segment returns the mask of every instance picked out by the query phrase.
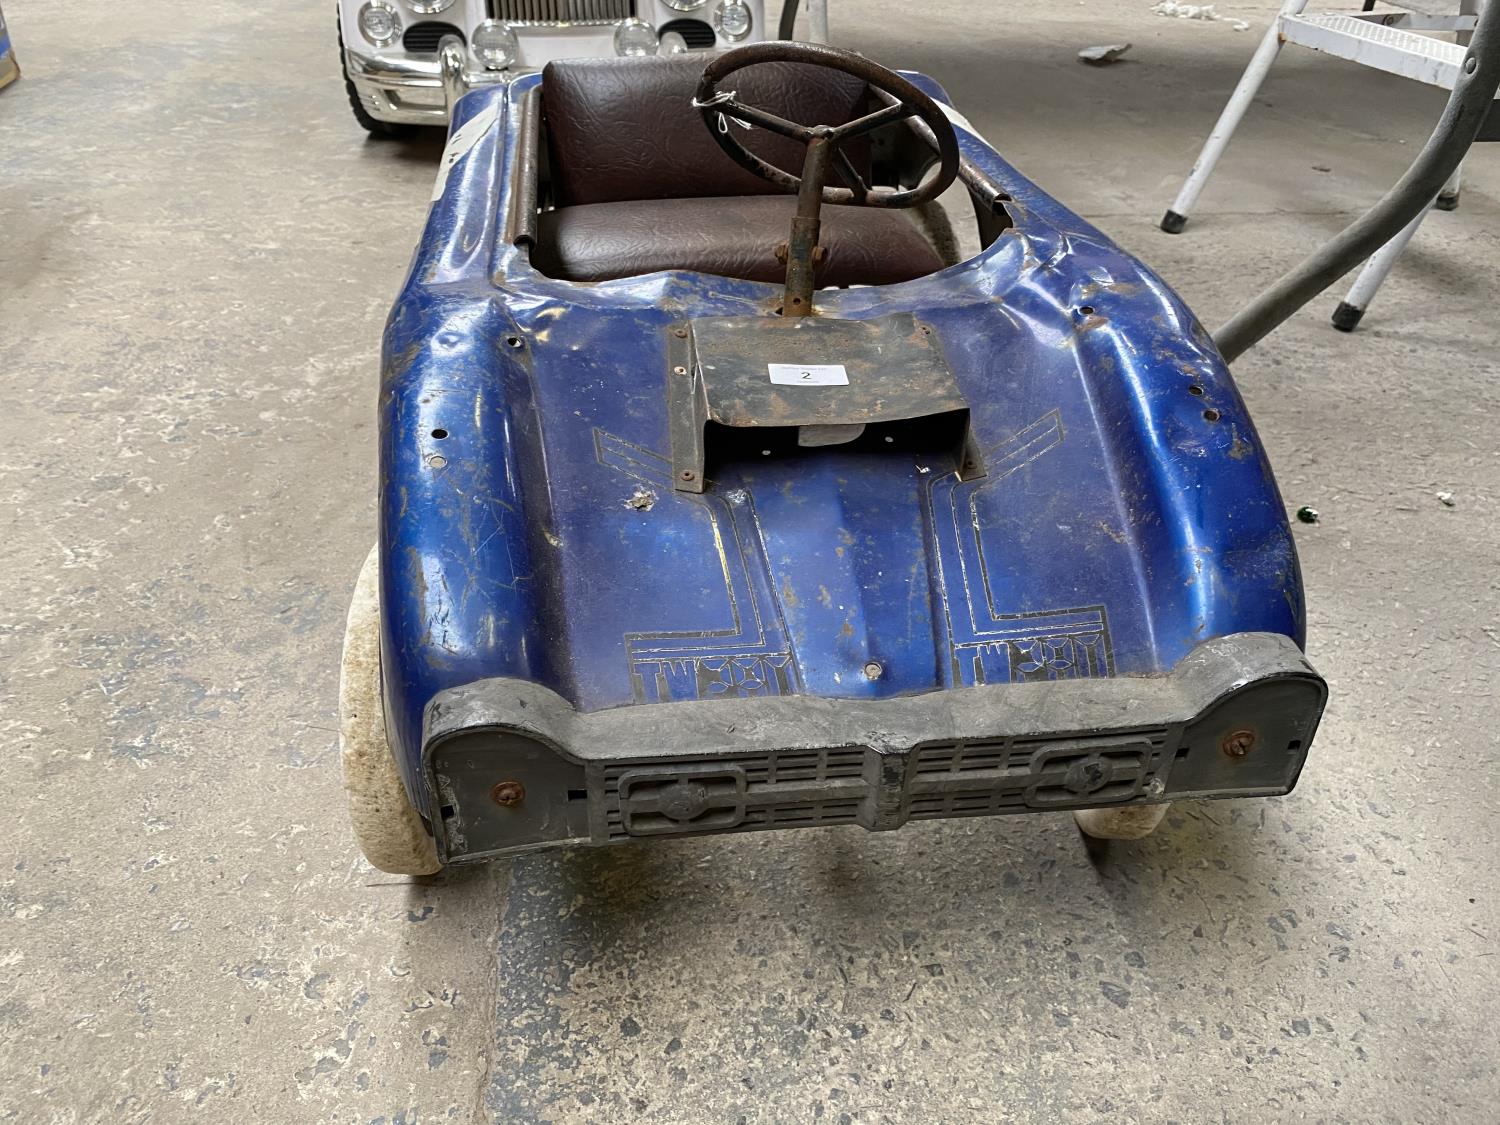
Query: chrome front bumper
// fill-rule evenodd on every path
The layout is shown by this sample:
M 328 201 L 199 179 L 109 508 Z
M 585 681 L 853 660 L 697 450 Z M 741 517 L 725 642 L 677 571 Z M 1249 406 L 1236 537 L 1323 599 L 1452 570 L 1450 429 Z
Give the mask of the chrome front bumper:
M 447 126 L 451 107 L 463 94 L 476 87 L 501 83 L 531 71 L 522 67 L 496 71 L 472 67 L 467 53 L 456 36 L 444 40 L 435 59 L 403 59 L 362 55 L 349 48 L 344 49 L 347 72 L 367 112 L 379 120 L 401 124 Z

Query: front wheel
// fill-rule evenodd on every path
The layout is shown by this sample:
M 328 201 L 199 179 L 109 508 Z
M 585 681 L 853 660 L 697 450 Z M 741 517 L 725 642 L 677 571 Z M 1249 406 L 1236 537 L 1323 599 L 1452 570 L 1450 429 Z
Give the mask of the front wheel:
M 433 839 L 412 804 L 387 740 L 381 691 L 381 665 L 379 587 L 379 544 L 369 552 L 359 574 L 348 613 L 341 666 L 340 693 L 340 757 L 350 819 L 361 852 L 374 867 L 392 874 L 429 875 L 441 870 Z
M 361 101 L 359 94 L 349 74 L 347 62 L 345 58 L 341 21 L 340 15 L 338 21 L 338 38 L 340 63 L 347 95 L 355 119 L 367 132 L 376 137 L 393 139 L 410 135 L 413 126 L 383 121 L 370 114 Z
M 1085 835 L 1095 839 L 1116 840 L 1135 840 L 1147 837 L 1157 828 L 1170 806 L 1170 801 L 1165 803 L 1136 805 L 1111 808 L 1096 808 L 1076 810 L 1073 814 L 1078 827 Z

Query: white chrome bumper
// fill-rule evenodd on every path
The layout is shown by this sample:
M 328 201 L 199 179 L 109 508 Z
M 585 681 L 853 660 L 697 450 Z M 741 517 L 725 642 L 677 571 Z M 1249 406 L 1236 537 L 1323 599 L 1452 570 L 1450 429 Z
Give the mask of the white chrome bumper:
M 449 119 L 449 107 L 464 93 L 475 87 L 502 83 L 521 75 L 534 73 L 555 59 L 616 56 L 613 43 L 615 24 L 541 26 L 516 25 L 520 49 L 520 63 L 502 71 L 490 70 L 477 63 L 457 35 L 444 38 L 436 57 L 413 57 L 402 52 L 390 54 L 365 54 L 345 46 L 346 69 L 366 110 L 376 119 L 394 123 L 445 126 Z M 700 49 L 706 52 L 727 48 L 725 43 Z
M 523 68 L 495 71 L 472 66 L 467 52 L 456 37 L 445 38 L 435 59 L 419 59 L 362 55 L 346 47 L 345 57 L 348 74 L 366 110 L 378 120 L 404 124 L 447 126 L 451 104 L 471 88 L 503 82 L 530 70 Z

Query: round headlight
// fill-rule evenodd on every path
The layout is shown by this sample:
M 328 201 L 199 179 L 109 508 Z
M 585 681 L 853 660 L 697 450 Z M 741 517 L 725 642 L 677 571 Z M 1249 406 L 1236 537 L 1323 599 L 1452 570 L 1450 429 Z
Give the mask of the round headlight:
M 442 12 L 451 6 L 454 0 L 405 0 L 406 4 L 413 12 L 424 15 L 432 15 Z
M 399 37 L 401 30 L 401 21 L 398 11 L 383 0 L 371 0 L 360 9 L 358 20 L 360 31 L 368 41 L 377 46 L 383 47 L 393 42 Z
M 668 31 L 660 37 L 659 54 L 672 55 L 687 53 L 689 48 L 683 36 L 675 31 Z
M 719 33 L 725 38 L 734 41 L 744 39 L 752 30 L 753 20 L 750 8 L 739 0 L 724 0 L 716 10 L 714 16 L 714 24 Z
M 518 56 L 518 44 L 515 34 L 507 24 L 493 20 L 484 20 L 474 31 L 471 37 L 471 45 L 476 56 L 486 68 L 496 70 L 505 69 L 515 62 Z
M 614 45 L 618 56 L 651 56 L 657 53 L 659 44 L 655 29 L 651 24 L 637 18 L 630 18 L 621 22 L 616 29 L 614 35 Z
M 685 12 L 694 11 L 703 7 L 709 0 L 662 0 L 666 5 L 675 10 Z

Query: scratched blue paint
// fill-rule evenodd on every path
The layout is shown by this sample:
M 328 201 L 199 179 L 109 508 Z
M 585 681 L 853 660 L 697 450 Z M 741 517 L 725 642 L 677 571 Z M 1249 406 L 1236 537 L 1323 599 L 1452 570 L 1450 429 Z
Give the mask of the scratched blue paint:
M 913 451 L 878 458 L 838 448 L 721 469 L 701 498 L 672 491 L 665 406 L 667 326 L 688 316 L 769 315 L 776 287 L 680 271 L 583 286 L 541 277 L 501 235 L 521 101 L 538 77 L 472 93 L 457 106 L 455 128 L 499 99 L 498 123 L 454 168 L 430 218 L 383 340 L 381 481 L 385 688 L 390 732 L 415 792 L 424 706 L 440 690 L 494 675 L 534 679 L 586 710 L 727 695 L 801 692 L 841 698 L 877 697 L 1012 680 L 1162 673 L 1204 639 L 1249 630 L 1304 637 L 1303 589 L 1284 509 L 1254 427 L 1222 361 L 1193 315 L 1156 275 L 1023 177 L 982 141 L 960 129 L 964 153 L 1010 193 L 1015 226 L 977 258 L 908 284 L 819 293 L 824 315 L 856 319 L 909 310 L 932 328 L 970 404 L 989 475 L 965 484 Z

